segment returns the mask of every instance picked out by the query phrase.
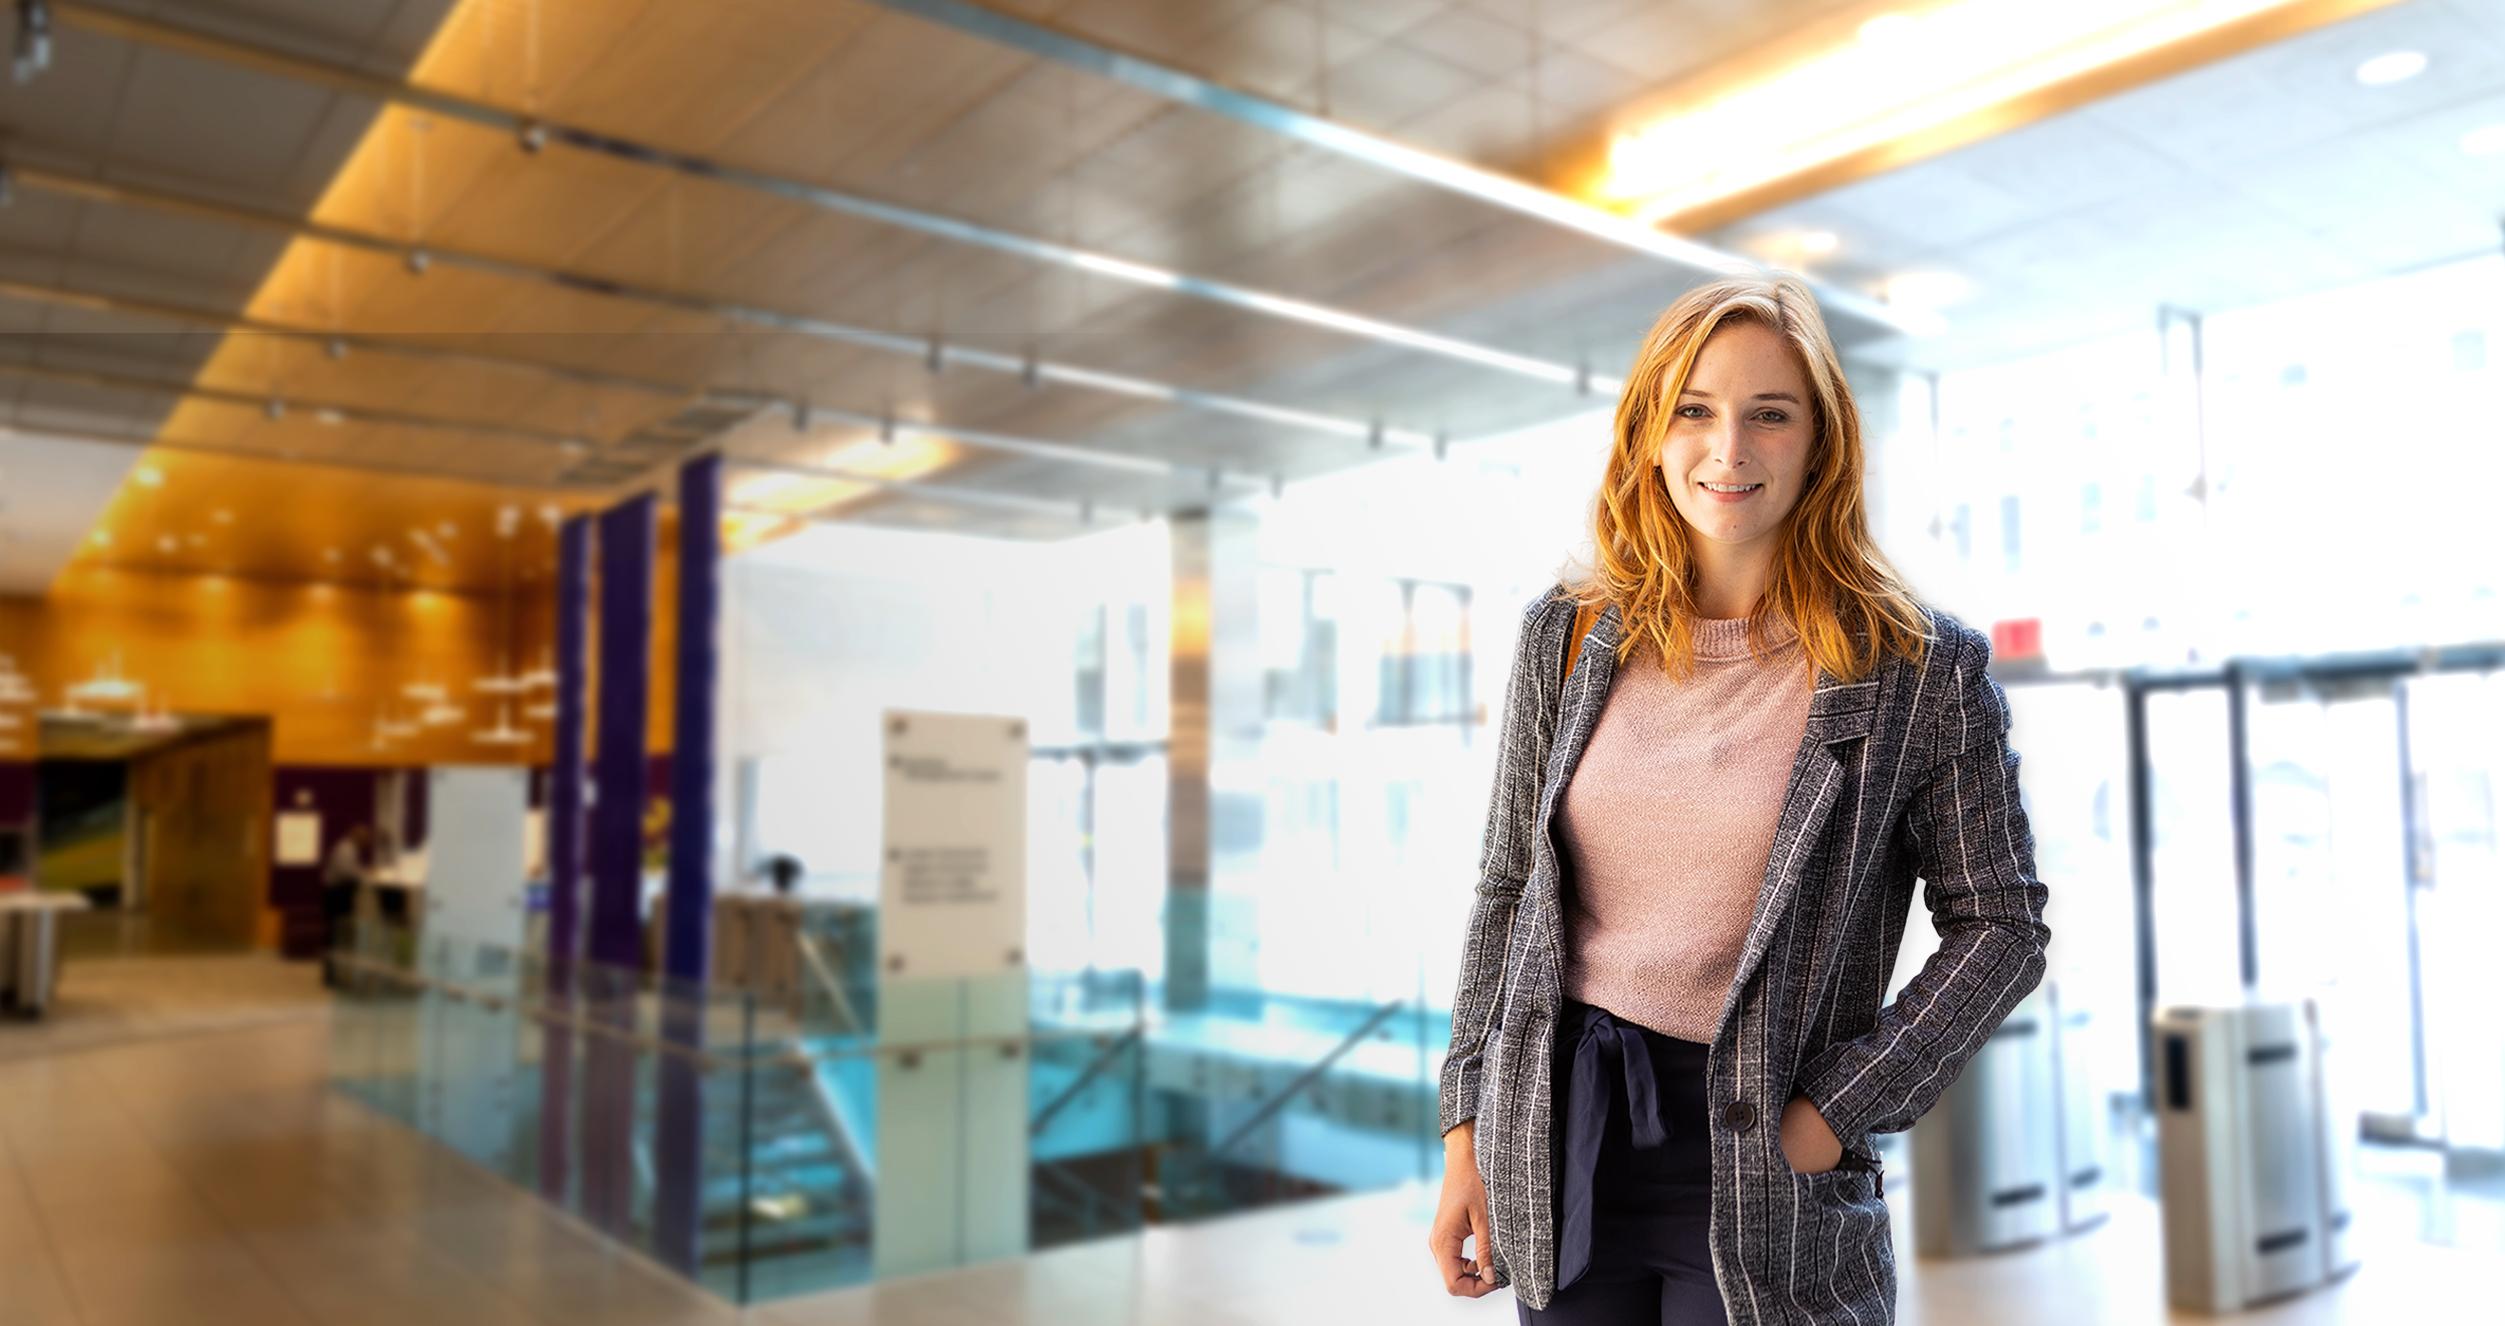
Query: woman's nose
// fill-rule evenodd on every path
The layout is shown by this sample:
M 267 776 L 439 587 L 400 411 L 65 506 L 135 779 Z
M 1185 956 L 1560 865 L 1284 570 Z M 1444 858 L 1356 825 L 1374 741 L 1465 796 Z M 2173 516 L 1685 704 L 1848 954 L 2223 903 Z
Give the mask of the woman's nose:
M 1736 468 L 1745 463 L 1748 458 L 1734 431 L 1724 429 L 1718 430 L 1712 441 L 1709 454 L 1714 462 L 1727 468 Z

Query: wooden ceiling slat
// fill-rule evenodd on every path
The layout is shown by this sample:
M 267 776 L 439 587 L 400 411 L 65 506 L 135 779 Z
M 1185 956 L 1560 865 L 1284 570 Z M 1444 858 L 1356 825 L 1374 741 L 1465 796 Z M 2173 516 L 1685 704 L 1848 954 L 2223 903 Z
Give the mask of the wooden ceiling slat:
M 601 125 L 607 133 L 687 150 L 710 151 L 765 104 L 786 92 L 873 18 L 872 12 L 850 4 L 793 4 L 751 0 L 714 0 L 710 3 L 655 5 L 599 60 L 585 67 L 554 101 L 552 115 L 569 121 Z
M 814 71 L 791 87 L 776 106 L 762 110 L 715 148 L 724 158 L 800 178 L 854 185 L 879 173 L 914 142 L 978 102 L 983 94 L 1033 61 L 1030 57 L 883 11 L 859 28 Z

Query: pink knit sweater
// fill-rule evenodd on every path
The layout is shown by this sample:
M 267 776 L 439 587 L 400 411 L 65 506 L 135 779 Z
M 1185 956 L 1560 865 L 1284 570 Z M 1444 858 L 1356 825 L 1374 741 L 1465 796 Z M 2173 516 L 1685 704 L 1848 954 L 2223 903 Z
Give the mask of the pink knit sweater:
M 1805 729 L 1812 686 L 1799 640 L 1786 626 L 1773 626 L 1768 639 L 1779 643 L 1762 662 L 1749 658 L 1745 618 L 1699 620 L 1694 631 L 1698 669 L 1684 685 L 1667 677 L 1658 650 L 1644 643 L 1616 670 L 1605 706 L 1561 800 L 1561 838 L 1570 868 L 1562 988 L 1569 996 L 1670 1036 L 1704 1043 L 1712 1039 L 1762 881 L 1785 788 Z

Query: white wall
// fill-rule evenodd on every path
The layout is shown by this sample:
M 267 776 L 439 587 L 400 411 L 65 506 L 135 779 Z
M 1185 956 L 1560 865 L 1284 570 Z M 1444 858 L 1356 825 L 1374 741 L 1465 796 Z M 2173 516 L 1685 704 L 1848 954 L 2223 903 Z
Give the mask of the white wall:
M 1080 627 L 1093 604 L 1121 594 L 1145 592 L 1163 608 L 1167 541 L 1162 523 L 1143 523 L 1059 543 L 997 540 L 836 525 L 822 526 L 725 562 L 723 658 L 724 766 L 759 759 L 758 801 L 779 833 L 762 834 L 756 848 L 800 855 L 811 876 L 865 899 L 874 898 L 880 830 L 879 718 L 893 708 L 1025 717 L 1038 744 L 1068 739 L 1074 722 L 1075 654 Z

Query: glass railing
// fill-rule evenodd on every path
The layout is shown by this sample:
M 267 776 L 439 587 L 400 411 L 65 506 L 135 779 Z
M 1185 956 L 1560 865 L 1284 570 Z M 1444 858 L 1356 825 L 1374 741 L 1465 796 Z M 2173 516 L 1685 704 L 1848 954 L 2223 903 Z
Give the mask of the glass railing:
M 1450 1023 L 1408 1001 L 1349 1003 L 1216 993 L 1199 1012 L 1159 1012 L 1163 994 L 1131 970 L 1044 974 L 1017 968 L 978 978 L 882 979 L 844 927 L 801 927 L 813 949 L 762 981 L 694 986 L 597 963 L 554 972 L 541 956 L 491 945 L 384 931 L 337 954 L 345 982 L 334 1016 L 334 1086 L 737 1303 L 761 1302 L 1136 1231 L 1151 1220 L 1199 1219 L 1282 1201 L 1432 1179 L 1441 1168 L 1434 1081 Z

